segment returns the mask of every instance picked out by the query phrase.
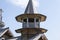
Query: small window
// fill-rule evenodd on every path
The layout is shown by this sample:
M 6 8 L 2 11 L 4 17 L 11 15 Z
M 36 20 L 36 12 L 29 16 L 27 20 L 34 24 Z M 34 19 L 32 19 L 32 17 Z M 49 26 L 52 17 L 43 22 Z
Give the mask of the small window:
M 2 40 L 5 40 L 5 38 L 2 38 Z
M 39 19 L 36 19 L 36 22 L 39 22 Z
M 30 22 L 34 22 L 34 18 L 29 18 L 28 21 Z
M 2 40 L 4 40 L 3 38 Z
M 27 19 L 22 20 L 25 22 L 27 22 Z
M 28 18 L 28 22 L 34 22 L 34 18 Z M 25 22 L 27 22 L 27 19 L 22 20 Z
M 28 18 L 28 22 L 34 22 L 34 18 Z M 27 19 L 22 20 L 25 22 L 27 22 Z M 39 22 L 39 19 L 36 19 L 36 22 Z

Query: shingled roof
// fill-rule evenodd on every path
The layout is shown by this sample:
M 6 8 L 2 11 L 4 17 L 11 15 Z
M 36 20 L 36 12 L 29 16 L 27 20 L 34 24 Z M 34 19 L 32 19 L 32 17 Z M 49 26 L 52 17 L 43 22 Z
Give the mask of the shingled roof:
M 8 29 L 10 28 L 0 28 L 0 36 L 1 38 L 4 34 L 8 35 L 12 37 L 13 36 L 10 30 Z M 8 33 L 10 34 L 7 34 Z

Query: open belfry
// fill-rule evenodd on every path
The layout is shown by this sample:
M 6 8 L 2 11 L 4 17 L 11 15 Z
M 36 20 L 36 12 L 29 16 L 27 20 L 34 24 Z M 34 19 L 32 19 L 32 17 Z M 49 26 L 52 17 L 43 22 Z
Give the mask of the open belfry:
M 34 11 L 33 4 L 32 0 L 29 0 L 28 4 L 24 13 L 25 14 L 23 14 L 16 16 L 16 19 L 17 21 L 22 23 L 22 28 L 20 29 L 14 30 L 18 33 L 21 33 L 21 38 L 20 36 L 21 39 L 19 40 L 48 40 L 45 35 L 44 33 L 48 32 L 47 31 L 47 29 L 41 28 L 40 27 L 40 22 L 44 22 L 46 20 L 46 16 L 41 14 L 35 13 Z

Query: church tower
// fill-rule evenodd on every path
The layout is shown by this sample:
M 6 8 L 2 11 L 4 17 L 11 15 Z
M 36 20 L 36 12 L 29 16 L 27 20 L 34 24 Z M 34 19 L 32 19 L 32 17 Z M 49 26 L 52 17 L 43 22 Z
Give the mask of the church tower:
M 2 12 L 3 12 L 1 8 L 0 11 L 0 40 L 6 40 L 13 37 L 13 35 L 9 29 L 9 27 L 5 28 L 3 27 L 5 26 L 3 21 L 2 20 Z
M 23 14 L 16 16 L 16 19 L 17 21 L 22 23 L 22 28 L 21 29 L 17 29 L 16 31 L 17 33 L 21 33 L 21 39 L 19 40 L 47 40 L 46 36 L 43 34 L 47 32 L 47 30 L 43 28 L 40 28 L 40 22 L 42 22 L 46 20 L 46 16 L 41 14 L 35 13 L 34 10 L 32 0 L 29 0 L 28 4 L 24 13 L 25 14 Z
M 0 28 L 4 27 L 4 22 L 2 22 L 2 12 L 3 12 L 1 8 L 0 10 Z

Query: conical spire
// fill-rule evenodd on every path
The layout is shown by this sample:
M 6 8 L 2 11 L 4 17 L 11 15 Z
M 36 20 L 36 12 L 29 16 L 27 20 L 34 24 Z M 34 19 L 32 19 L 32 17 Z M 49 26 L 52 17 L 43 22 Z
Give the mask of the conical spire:
M 29 0 L 28 4 L 26 8 L 25 13 L 30 14 L 34 13 L 33 6 L 32 0 Z

